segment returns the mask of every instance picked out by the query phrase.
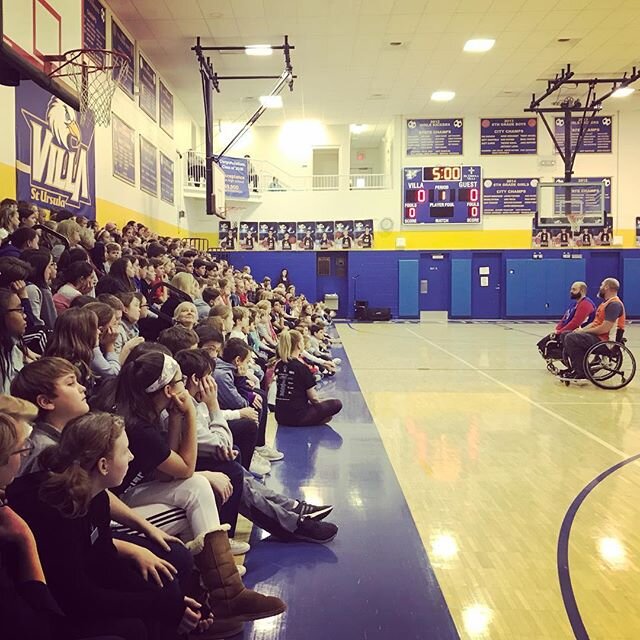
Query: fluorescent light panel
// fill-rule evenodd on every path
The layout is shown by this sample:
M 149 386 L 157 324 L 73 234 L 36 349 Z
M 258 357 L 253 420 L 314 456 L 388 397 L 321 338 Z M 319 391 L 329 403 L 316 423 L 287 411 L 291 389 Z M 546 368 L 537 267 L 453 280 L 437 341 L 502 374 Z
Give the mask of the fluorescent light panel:
M 251 56 L 268 56 L 272 55 L 273 51 L 272 47 L 269 45 L 250 45 L 245 48 L 245 54 Z
M 440 90 L 432 93 L 431 98 L 432 101 L 441 102 L 445 102 L 453 100 L 455 96 L 455 92 L 451 91 L 444 90 Z
M 613 92 L 612 97 L 619 98 L 627 97 L 634 93 L 635 89 L 631 87 L 622 87 Z
M 481 53 L 486 52 L 493 48 L 495 44 L 495 39 L 471 39 L 466 42 L 464 46 L 464 51 L 468 52 Z
M 260 103 L 266 108 L 283 108 L 283 101 L 281 95 L 268 95 L 266 96 L 260 96 L 259 99 Z
M 366 129 L 366 125 L 360 124 L 351 124 L 350 127 L 350 132 L 357 135 L 365 131 Z

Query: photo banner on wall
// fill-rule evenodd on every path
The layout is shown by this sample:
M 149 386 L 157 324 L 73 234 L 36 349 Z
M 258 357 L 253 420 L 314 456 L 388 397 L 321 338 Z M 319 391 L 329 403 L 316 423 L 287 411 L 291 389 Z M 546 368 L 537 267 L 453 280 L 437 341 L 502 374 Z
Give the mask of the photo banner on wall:
M 538 209 L 537 192 L 538 178 L 485 178 L 483 182 L 483 191 L 482 198 L 484 215 L 530 214 L 534 215 Z
M 239 229 L 239 243 L 242 250 L 252 251 L 256 249 L 258 234 L 258 222 L 241 222 Z
M 612 153 L 612 146 L 613 116 L 596 116 L 590 119 L 584 130 L 582 139 L 578 153 Z M 571 143 L 572 151 L 575 150 L 581 128 L 582 118 L 578 117 L 571 120 Z M 560 141 L 561 147 L 563 147 L 565 128 L 565 119 L 558 116 L 555 120 L 555 133 L 556 139 Z M 557 154 L 557 149 L 554 148 Z
M 236 223 L 227 220 L 219 222 L 218 227 L 221 247 L 228 250 L 233 249 L 252 251 L 294 251 L 372 249 L 374 245 L 373 218 L 364 220 L 317 221 L 307 222 L 240 222 L 239 228 L 235 228 Z
M 219 165 L 225 174 L 225 196 L 231 198 L 249 198 L 249 177 L 248 160 L 244 158 L 239 158 L 223 156 L 219 161 Z
M 279 249 L 285 251 L 290 251 L 296 248 L 296 222 L 282 222 L 278 224 L 278 230 L 277 234 L 278 246 Z
M 407 141 L 406 156 L 447 155 L 463 155 L 463 118 L 454 119 L 415 119 L 407 120 L 406 131 Z
M 481 140 L 480 155 L 535 155 L 537 151 L 537 117 L 528 118 L 484 118 L 480 120 Z
M 114 177 L 122 180 L 131 185 L 136 185 L 135 131 L 116 115 L 112 113 L 112 170 Z
M 64 209 L 93 220 L 96 216 L 95 197 L 95 152 L 94 127 L 89 122 L 81 126 L 78 114 L 59 99 L 30 81 L 23 81 L 15 89 L 16 172 L 17 178 L 17 199 L 26 201 L 48 209 Z
M 640 247 L 640 217 L 636 217 L 636 247 Z
M 534 217 L 532 231 L 532 248 L 585 248 L 610 247 L 613 240 L 613 221 L 611 217 L 607 216 L 603 225 L 597 226 L 582 227 L 578 233 L 574 234 L 569 226 L 545 227 L 538 227 Z
M 354 247 L 354 220 L 342 220 L 335 222 L 335 247 L 338 249 L 348 250 Z

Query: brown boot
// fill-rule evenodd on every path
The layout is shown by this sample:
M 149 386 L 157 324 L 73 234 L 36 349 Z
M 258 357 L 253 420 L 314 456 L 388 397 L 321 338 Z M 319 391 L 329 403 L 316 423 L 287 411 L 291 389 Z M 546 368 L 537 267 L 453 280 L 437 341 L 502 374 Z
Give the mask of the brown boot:
M 248 621 L 270 617 L 283 613 L 286 609 L 286 604 L 279 598 L 260 594 L 245 587 L 238 573 L 230 548 L 226 531 L 213 531 L 205 536 L 202 551 L 193 558 L 200 572 L 202 584 L 209 593 L 208 605 L 215 618 Z
M 213 623 L 206 632 L 201 633 L 195 632 L 191 633 L 189 637 L 192 640 L 223 640 L 234 636 L 242 632 L 244 627 L 244 623 L 236 619 L 230 619 L 226 620 L 220 619 L 215 619 Z

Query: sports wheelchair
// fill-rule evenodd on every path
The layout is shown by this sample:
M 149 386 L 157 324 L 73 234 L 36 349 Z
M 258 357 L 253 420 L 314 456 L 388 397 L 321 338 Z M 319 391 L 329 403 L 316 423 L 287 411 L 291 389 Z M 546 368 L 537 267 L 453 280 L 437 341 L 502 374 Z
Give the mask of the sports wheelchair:
M 636 361 L 634 355 L 626 346 L 626 338 L 624 338 L 624 329 L 618 329 L 614 340 L 602 341 L 591 346 L 584 355 L 584 370 L 586 379 L 602 389 L 616 390 L 626 387 L 633 379 L 636 372 Z M 562 334 L 557 334 L 546 341 L 541 341 L 538 345 L 539 350 L 547 365 L 547 369 L 555 375 L 559 376 L 572 368 L 564 354 Z M 572 383 L 571 379 L 561 380 L 567 387 Z

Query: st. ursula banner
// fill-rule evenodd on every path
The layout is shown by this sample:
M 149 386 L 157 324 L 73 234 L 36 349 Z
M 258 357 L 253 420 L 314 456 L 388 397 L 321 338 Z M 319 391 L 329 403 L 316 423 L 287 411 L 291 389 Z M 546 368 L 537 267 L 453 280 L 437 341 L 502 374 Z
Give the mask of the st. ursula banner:
M 23 81 L 15 90 L 17 195 L 19 199 L 50 209 L 65 209 L 76 215 L 82 215 L 95 220 L 95 159 L 94 126 L 90 124 L 81 124 L 79 114 L 62 101 L 30 81 Z

